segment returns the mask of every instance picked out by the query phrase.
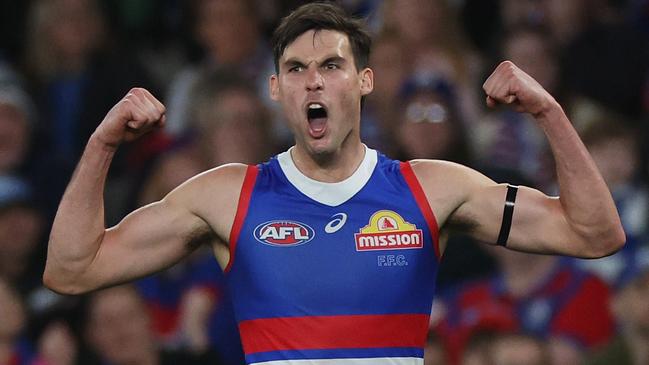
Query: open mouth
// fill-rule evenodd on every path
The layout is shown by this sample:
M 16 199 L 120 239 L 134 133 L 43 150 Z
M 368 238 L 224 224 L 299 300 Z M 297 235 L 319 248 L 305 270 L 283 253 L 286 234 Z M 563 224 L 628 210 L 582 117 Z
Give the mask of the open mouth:
M 326 127 L 327 118 L 328 114 L 326 108 L 322 104 L 316 103 L 309 103 L 307 110 L 307 117 L 309 124 L 309 131 L 312 137 L 316 138 L 320 137 L 324 134 Z

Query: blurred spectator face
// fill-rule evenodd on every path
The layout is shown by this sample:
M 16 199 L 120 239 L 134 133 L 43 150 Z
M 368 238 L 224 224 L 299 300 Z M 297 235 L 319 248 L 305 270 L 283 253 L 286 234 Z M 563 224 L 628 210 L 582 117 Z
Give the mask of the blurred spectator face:
M 502 248 L 502 247 L 490 245 L 483 246 L 483 248 L 498 261 L 499 265 L 509 268 L 516 268 L 522 271 L 532 266 L 537 262 L 546 261 L 554 262 L 555 258 L 552 256 L 540 255 L 536 255 Z
M 219 93 L 217 102 L 213 103 L 209 114 L 202 117 L 205 135 L 203 145 L 215 165 L 234 162 L 251 163 L 257 163 L 267 157 L 265 153 L 269 144 L 265 126 L 263 107 L 256 96 L 244 90 L 231 89 L 226 91 Z
M 540 83 L 545 89 L 550 91 L 555 90 L 557 82 L 557 75 L 558 69 L 556 61 L 550 49 L 550 45 L 547 40 L 542 35 L 529 31 L 523 30 L 508 37 L 504 46 L 504 54 L 505 58 L 510 60 Z
M 412 70 L 414 74 L 434 76 L 445 79 L 456 85 L 459 80 L 459 66 L 449 52 L 446 51 L 439 47 L 430 45 L 427 47 L 421 48 L 414 58 Z
M 569 42 L 581 31 L 585 25 L 587 14 L 589 14 L 587 4 L 588 0 L 543 0 L 544 11 L 547 18 L 546 22 L 549 30 L 553 33 L 555 40 L 562 44 Z M 598 6 L 598 4 L 590 4 L 590 6 Z
M 370 56 L 370 64 L 376 76 L 373 91 L 368 98 L 376 98 L 380 100 L 390 100 L 396 95 L 405 76 L 407 62 L 404 56 L 404 51 L 397 37 L 392 37 L 388 36 L 375 43 Z
M 27 64 L 36 75 L 46 80 L 63 72 L 78 72 L 84 68 L 92 51 L 98 47 L 104 30 L 104 23 L 95 0 L 41 0 L 34 2 L 30 8 L 28 30 L 28 42 L 26 46 L 26 52 Z
M 47 326 L 40 337 L 38 343 L 38 358 L 43 364 L 54 365 L 74 365 L 77 354 L 77 343 L 68 325 L 62 322 L 55 322 Z
M 197 19 L 196 30 L 201 44 L 218 58 L 218 62 L 229 64 L 245 61 L 254 51 L 257 45 L 258 31 L 256 18 L 250 12 L 246 1 L 236 0 L 200 0 L 197 6 Z
M 19 110 L 11 105 L 0 103 L 0 174 L 10 172 L 19 166 L 24 160 L 28 149 L 30 130 L 26 116 Z
M 94 48 L 97 41 L 101 23 L 98 10 L 95 3 L 91 0 L 50 0 L 49 16 L 46 20 L 46 31 L 50 38 L 51 42 L 50 47 L 57 50 L 58 56 L 64 59 L 77 59 L 86 55 Z
M 9 285 L 9 284 L 0 278 L 0 342 L 10 342 L 18 336 L 22 329 L 25 323 L 25 315 L 23 307 L 18 295 Z
M 501 6 L 501 13 L 503 18 L 503 22 L 506 29 L 526 24 L 530 25 L 537 24 L 542 19 L 542 3 L 537 0 L 505 0 L 500 2 Z
M 385 15 L 387 25 L 394 27 L 407 44 L 413 44 L 420 45 L 431 39 L 436 39 L 443 30 L 438 29 L 441 23 L 441 14 L 442 10 L 438 0 L 393 0 L 387 3 L 386 2 Z
M 611 189 L 620 185 L 631 181 L 639 164 L 636 154 L 635 139 L 631 136 L 616 136 L 611 138 L 599 140 L 589 145 L 588 149 L 606 182 Z
M 493 364 L 504 365 L 543 365 L 547 363 L 546 358 L 542 344 L 538 340 L 525 336 L 510 335 L 499 338 L 493 342 L 489 349 L 491 358 Z
M 550 363 L 554 365 L 566 365 L 581 364 L 584 357 L 584 349 L 576 345 L 574 341 L 566 338 L 557 338 L 555 337 L 548 340 L 548 355 L 550 359 Z
M 488 351 L 492 337 L 485 337 L 482 335 L 477 335 L 467 345 L 462 353 L 460 361 L 461 365 L 495 365 L 490 362 Z
M 91 299 L 89 309 L 88 336 L 94 349 L 102 358 L 115 365 L 132 364 L 139 364 L 144 363 L 151 353 L 156 351 L 148 317 L 143 302 L 133 287 L 126 286 L 108 289 L 95 293 Z
M 449 155 L 457 138 L 454 121 L 449 108 L 441 98 L 432 93 L 424 92 L 418 92 L 413 96 L 407 99 L 400 124 L 397 131 L 398 141 L 407 158 L 444 158 Z
M 0 276 L 4 275 L 14 281 L 26 272 L 32 253 L 37 244 L 42 232 L 42 219 L 36 210 L 30 207 L 21 205 L 7 207 L 0 209 Z
M 613 310 L 616 317 L 623 327 L 627 328 L 631 332 L 649 340 L 649 269 L 645 271 L 619 291 L 615 297 L 613 303 Z

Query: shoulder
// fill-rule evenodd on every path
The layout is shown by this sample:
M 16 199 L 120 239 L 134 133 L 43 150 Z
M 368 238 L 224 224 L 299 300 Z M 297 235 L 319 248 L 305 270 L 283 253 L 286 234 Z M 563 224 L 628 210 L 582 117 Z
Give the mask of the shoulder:
M 469 167 L 453 162 L 441 160 L 427 160 L 421 159 L 408 162 L 436 217 L 440 228 L 444 226 L 450 216 L 463 217 L 462 213 L 458 215 L 461 207 L 465 207 L 467 202 L 481 201 L 481 197 L 489 195 L 492 188 L 499 186 L 495 182 L 479 172 Z M 470 222 L 474 224 L 474 220 L 462 219 L 463 224 Z M 468 212 L 472 212 L 475 208 L 468 207 Z
M 422 187 L 429 197 L 441 194 L 445 196 L 454 196 L 462 200 L 480 188 L 489 185 L 495 184 L 493 181 L 481 173 L 469 167 L 453 162 L 442 160 L 417 159 L 409 161 L 410 166 Z
M 415 159 L 408 162 L 419 179 L 424 181 L 435 180 L 456 181 L 461 182 L 468 178 L 472 180 L 479 179 L 487 179 L 483 174 L 471 168 L 461 164 L 444 160 L 422 159 Z
M 171 192 L 163 200 L 163 204 L 174 209 L 183 209 L 198 217 L 209 225 L 221 240 L 227 240 L 237 209 L 241 192 L 248 173 L 256 171 L 256 167 L 243 164 L 227 164 L 203 172 L 189 179 Z
M 190 178 L 172 191 L 165 198 L 165 200 L 187 204 L 191 206 L 200 206 L 206 203 L 218 203 L 219 201 L 231 199 L 233 197 L 237 200 L 245 178 L 249 165 L 234 163 L 213 168 L 198 174 Z

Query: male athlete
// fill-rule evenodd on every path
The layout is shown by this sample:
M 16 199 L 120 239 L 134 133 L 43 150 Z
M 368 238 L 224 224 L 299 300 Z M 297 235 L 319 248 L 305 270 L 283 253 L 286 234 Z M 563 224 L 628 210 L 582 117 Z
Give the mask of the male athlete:
M 270 77 L 271 98 L 279 103 L 295 136 L 295 146 L 264 164 L 253 166 L 230 164 L 214 168 L 188 180 L 163 199 L 132 212 L 117 225 L 106 230 L 103 213 L 103 188 L 109 164 L 119 144 L 133 139 L 164 124 L 165 107 L 145 89 L 133 89 L 113 107 L 91 137 L 61 203 L 51 233 L 44 283 L 57 292 L 77 294 L 137 279 L 173 265 L 202 243 L 210 243 L 217 259 L 228 277 L 247 362 L 270 364 L 421 364 L 438 263 L 449 227 L 462 227 L 473 237 L 521 251 L 588 257 L 606 256 L 622 247 L 625 238 L 614 203 L 598 170 L 557 102 L 538 83 L 510 62 L 502 62 L 484 84 L 489 107 L 504 104 L 533 115 L 546 134 L 555 157 L 561 198 L 548 197 L 535 189 L 498 184 L 466 166 L 441 161 L 423 160 L 399 163 L 363 145 L 359 136 L 361 98 L 372 91 L 374 76 L 367 63 L 371 40 L 360 24 L 334 5 L 311 4 L 301 7 L 282 21 L 274 36 L 276 74 Z

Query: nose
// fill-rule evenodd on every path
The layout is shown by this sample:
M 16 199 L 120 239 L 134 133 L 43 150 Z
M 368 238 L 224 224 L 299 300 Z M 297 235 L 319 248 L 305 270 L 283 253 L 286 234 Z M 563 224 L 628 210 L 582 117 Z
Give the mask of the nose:
M 324 86 L 324 80 L 322 75 L 317 67 L 309 67 L 307 70 L 306 87 L 307 91 L 315 91 L 322 90 Z

